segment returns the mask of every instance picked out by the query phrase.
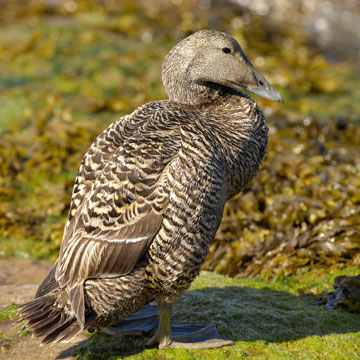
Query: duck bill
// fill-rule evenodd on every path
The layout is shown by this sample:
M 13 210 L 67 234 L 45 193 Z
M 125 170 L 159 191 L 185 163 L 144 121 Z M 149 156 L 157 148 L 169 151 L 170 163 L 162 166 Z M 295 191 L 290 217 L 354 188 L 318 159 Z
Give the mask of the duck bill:
M 261 96 L 264 98 L 274 101 L 280 102 L 282 104 L 284 103 L 284 99 L 282 95 L 269 84 L 269 83 L 259 71 L 254 68 L 253 69 L 253 74 L 256 80 L 256 85 L 251 85 L 247 86 L 245 85 L 241 85 L 242 88 L 248 91 Z
M 282 95 L 277 91 L 269 84 L 266 88 L 262 87 L 258 88 L 251 88 L 244 86 L 242 86 L 242 88 L 248 91 L 261 96 L 261 97 L 274 101 L 279 102 L 282 104 L 284 103 L 284 99 Z

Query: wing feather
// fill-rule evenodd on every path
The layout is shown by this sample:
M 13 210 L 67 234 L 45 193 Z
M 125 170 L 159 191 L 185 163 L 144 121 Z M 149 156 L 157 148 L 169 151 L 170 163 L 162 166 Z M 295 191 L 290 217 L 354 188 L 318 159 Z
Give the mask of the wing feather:
M 80 291 L 86 279 L 119 276 L 129 273 L 148 250 L 154 238 L 161 228 L 162 222 L 162 214 L 167 205 L 168 193 L 164 189 L 163 174 L 170 161 L 177 156 L 180 145 L 180 136 L 179 127 L 176 121 L 172 122 L 167 118 L 163 120 L 159 111 L 140 108 L 130 116 L 125 117 L 109 127 L 95 142 L 84 157 L 75 183 L 70 211 L 56 271 L 55 278 L 61 287 L 66 287 L 78 320 L 83 325 L 84 302 Z

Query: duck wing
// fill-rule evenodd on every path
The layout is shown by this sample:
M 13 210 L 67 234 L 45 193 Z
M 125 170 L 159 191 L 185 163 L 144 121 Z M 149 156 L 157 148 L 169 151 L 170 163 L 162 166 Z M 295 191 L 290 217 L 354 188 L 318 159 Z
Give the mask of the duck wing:
M 81 326 L 85 326 L 83 283 L 86 279 L 122 276 L 129 273 L 148 250 L 162 223 L 162 215 L 166 208 L 169 195 L 166 184 L 166 166 L 177 156 L 180 146 L 180 131 L 175 121 L 169 121 L 169 115 L 164 122 L 162 112 L 152 111 L 144 117 L 142 112 L 142 121 L 134 120 L 131 116 L 121 121 L 138 122 L 138 126 L 133 128 L 132 134 L 119 141 L 116 150 L 107 152 L 90 149 L 80 170 L 74 190 L 70 212 L 56 269 L 55 278 L 60 287 L 66 288 L 75 314 Z M 140 116 L 136 111 L 133 116 Z M 122 129 L 126 126 L 122 123 Z

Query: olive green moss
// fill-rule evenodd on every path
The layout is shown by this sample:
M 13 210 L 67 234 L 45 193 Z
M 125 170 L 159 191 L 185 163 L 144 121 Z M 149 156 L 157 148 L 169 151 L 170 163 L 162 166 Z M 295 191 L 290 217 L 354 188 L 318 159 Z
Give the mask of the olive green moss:
M 123 336 L 114 337 L 98 332 L 83 346 L 77 350 L 78 359 L 175 359 L 179 360 L 188 359 L 322 359 L 355 359 L 360 357 L 360 319 L 358 315 L 338 310 L 327 310 L 323 307 L 314 306 L 315 299 L 311 296 L 298 296 L 297 282 L 267 282 L 261 279 L 234 279 L 208 272 L 202 272 L 182 298 L 176 302 L 172 319 L 173 324 L 203 324 L 214 323 L 221 334 L 235 341 L 236 345 L 218 349 L 196 350 L 172 349 L 166 350 L 150 349 L 146 348 L 147 337 Z M 320 285 L 330 280 L 332 275 L 314 285 Z
M 17 306 L 15 305 L 13 305 L 6 308 L 6 309 L 1 312 L 0 313 L 0 321 L 3 321 L 10 320 L 14 319 L 17 313 L 17 309 L 16 311 Z
M 75 352 L 78 359 L 118 359 L 122 358 L 151 360 L 156 359 L 307 359 L 355 359 L 360 356 L 360 314 L 353 314 L 340 310 L 328 310 L 322 306 L 314 306 L 318 298 L 312 295 L 303 295 L 305 289 L 312 289 L 312 293 L 317 293 L 330 287 L 336 277 L 342 275 L 354 275 L 360 273 L 360 269 L 348 269 L 335 273 L 326 275 L 313 272 L 307 276 L 294 276 L 275 281 L 269 281 L 259 278 L 238 279 L 203 271 L 190 288 L 175 304 L 172 320 L 172 324 L 215 324 L 221 334 L 235 341 L 236 345 L 219 349 L 197 350 L 198 351 L 179 349 L 160 350 L 146 347 L 147 336 L 109 336 L 100 332 L 89 336 L 89 340 L 81 345 Z M 0 331 L 0 340 L 14 346 L 13 341 L 29 334 L 29 330 L 21 331 L 21 323 L 14 328 L 16 311 L 16 304 L 0 313 L 0 328 L 9 330 Z
M 19 337 L 26 336 L 32 333 L 27 329 L 23 329 L 21 323 L 16 323 L 17 305 L 11 305 L 4 310 L 0 312 L 0 352 L 2 351 L 2 347 L 4 343 L 18 339 Z

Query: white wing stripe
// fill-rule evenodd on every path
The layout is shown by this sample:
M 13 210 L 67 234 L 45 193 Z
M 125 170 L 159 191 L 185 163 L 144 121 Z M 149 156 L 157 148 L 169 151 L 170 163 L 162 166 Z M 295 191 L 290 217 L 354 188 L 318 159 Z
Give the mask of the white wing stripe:
M 139 237 L 131 239 L 110 239 L 106 238 L 103 240 L 100 238 L 99 237 L 95 238 L 95 240 L 98 240 L 113 243 L 134 243 L 149 239 L 149 236 L 141 236 L 143 237 Z M 83 237 L 83 239 L 89 239 L 94 240 L 94 238 L 95 237 Z

